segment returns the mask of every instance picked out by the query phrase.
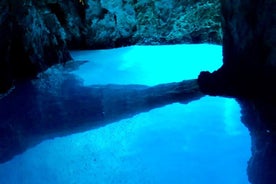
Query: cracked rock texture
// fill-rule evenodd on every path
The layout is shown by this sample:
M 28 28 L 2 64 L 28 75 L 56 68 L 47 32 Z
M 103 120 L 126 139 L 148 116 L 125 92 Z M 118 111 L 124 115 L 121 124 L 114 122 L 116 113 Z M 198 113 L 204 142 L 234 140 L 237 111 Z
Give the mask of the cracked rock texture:
M 85 19 L 85 35 L 88 47 L 111 47 L 129 44 L 158 44 L 181 43 L 200 43 L 204 42 L 215 43 L 221 43 L 222 35 L 220 21 L 220 5 L 218 0 L 208 1 L 192 1 L 154 0 L 144 0 L 140 1 L 134 0 L 114 0 L 110 1 L 106 0 L 86 0 Z

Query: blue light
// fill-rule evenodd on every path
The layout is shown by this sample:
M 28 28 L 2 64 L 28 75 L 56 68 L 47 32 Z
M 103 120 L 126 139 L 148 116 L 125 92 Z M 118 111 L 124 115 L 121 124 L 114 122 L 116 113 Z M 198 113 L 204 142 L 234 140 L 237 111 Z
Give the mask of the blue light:
M 166 184 L 170 183 L 177 184 L 203 184 L 207 183 L 218 184 L 248 184 L 246 173 L 247 161 L 250 156 L 250 138 L 247 130 L 240 121 L 240 108 L 235 100 L 208 96 L 199 100 L 186 104 L 177 103 L 136 115 L 132 118 L 122 120 L 97 129 L 60 138 L 45 141 L 8 162 L 0 165 L 0 183 L 6 184 L 47 184 L 51 183 L 56 184 L 72 183 L 83 184 L 89 183 L 98 184 L 116 184 L 120 183 L 129 184 Z M 198 45 L 150 46 L 135 46 L 117 49 L 93 51 L 77 51 L 71 52 L 76 60 L 90 60 L 73 73 L 84 80 L 84 84 L 139 84 L 154 85 L 162 83 L 180 81 L 186 79 L 196 78 L 200 71 L 204 70 L 215 71 L 222 63 L 222 50 L 220 45 Z

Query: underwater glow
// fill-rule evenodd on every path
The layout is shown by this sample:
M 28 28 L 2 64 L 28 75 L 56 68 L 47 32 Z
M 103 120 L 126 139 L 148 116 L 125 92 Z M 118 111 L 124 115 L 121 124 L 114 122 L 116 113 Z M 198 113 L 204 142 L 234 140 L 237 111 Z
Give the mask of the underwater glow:
M 135 46 L 106 50 L 84 51 L 76 51 L 72 52 L 72 56 L 77 60 L 88 60 L 89 62 L 82 65 L 79 69 L 73 73 L 81 77 L 86 85 L 95 84 L 136 84 L 153 85 L 170 82 L 178 82 L 187 79 L 196 79 L 200 71 L 206 70 L 213 71 L 219 68 L 222 64 L 222 47 L 217 45 L 200 44 L 196 45 L 190 45 L 184 44 L 182 45 L 145 46 Z
M 218 184 L 248 184 L 246 173 L 247 161 L 250 156 L 250 138 L 247 130 L 240 121 L 240 107 L 234 99 L 230 99 L 207 96 L 187 104 L 176 103 L 144 113 L 139 114 L 131 118 L 115 122 L 104 127 L 68 136 L 45 141 L 8 162 L 0 165 L 0 183 L 9 184 L 50 184 L 85 184 L 89 183 L 98 184 L 183 184 L 203 184 L 207 183 Z M 84 80 L 85 85 L 96 84 L 141 84 L 150 85 L 196 78 L 200 71 L 205 70 L 213 71 L 221 65 L 222 57 L 221 46 L 203 44 L 199 45 L 149 46 L 135 46 L 109 50 L 89 51 L 72 51 L 75 60 L 89 60 L 77 70 L 72 72 Z

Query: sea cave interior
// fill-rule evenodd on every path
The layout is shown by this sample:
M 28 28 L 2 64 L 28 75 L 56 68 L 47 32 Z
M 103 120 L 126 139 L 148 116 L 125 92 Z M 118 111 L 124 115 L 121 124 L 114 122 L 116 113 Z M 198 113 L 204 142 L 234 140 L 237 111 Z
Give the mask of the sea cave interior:
M 275 0 L 254 1 L 186 0 L 177 1 L 171 0 L 71 0 L 15 1 L 1 0 L 0 27 L 2 57 L 0 61 L 0 184 L 88 184 L 184 184 L 272 184 L 276 182 L 276 159 L 275 132 L 276 90 L 274 86 L 276 80 L 275 47 Z

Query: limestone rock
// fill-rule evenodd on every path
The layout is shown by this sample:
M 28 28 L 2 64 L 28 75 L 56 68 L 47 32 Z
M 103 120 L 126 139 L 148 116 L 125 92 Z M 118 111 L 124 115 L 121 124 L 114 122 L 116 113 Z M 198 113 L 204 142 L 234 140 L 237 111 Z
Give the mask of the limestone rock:
M 148 43 L 152 44 L 169 43 L 200 43 L 204 42 L 221 44 L 222 34 L 220 23 L 220 6 L 219 1 L 215 0 L 211 1 L 181 1 L 149 0 L 147 1 L 138 1 L 136 5 L 135 5 L 137 13 L 137 31 L 134 36 L 138 41 L 140 43 L 144 44 Z

